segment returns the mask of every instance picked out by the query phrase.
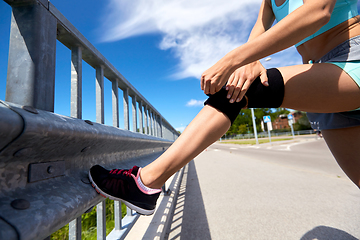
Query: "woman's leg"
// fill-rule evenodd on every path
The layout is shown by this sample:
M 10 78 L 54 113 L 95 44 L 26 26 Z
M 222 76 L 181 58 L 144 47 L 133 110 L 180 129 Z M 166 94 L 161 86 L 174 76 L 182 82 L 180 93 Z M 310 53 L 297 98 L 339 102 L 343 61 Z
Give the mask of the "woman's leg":
M 358 87 L 350 77 L 338 67 L 334 65 L 325 63 L 323 64 L 308 64 L 279 68 L 284 79 L 285 89 L 284 100 L 282 106 L 288 108 L 311 112 L 338 112 L 352 110 L 360 106 L 360 91 Z M 160 188 L 170 176 L 191 160 L 208 146 L 214 142 L 224 134 L 230 126 L 230 121 L 226 116 L 217 110 L 209 106 L 205 106 L 198 115 L 181 135 L 167 151 L 159 158 L 141 170 L 141 178 L 146 186 L 154 188 Z M 356 149 L 349 149 L 348 154 L 356 159 L 357 154 Z M 337 158 L 342 159 L 341 152 Z
M 229 118 L 221 112 L 214 108 L 208 105 L 206 105 L 192 121 L 185 130 L 173 144 L 169 148 L 166 152 L 153 162 L 142 169 L 140 173 L 142 181 L 145 185 L 151 188 L 161 188 L 168 178 L 173 174 L 179 170 L 196 156 L 226 133 L 231 124 Z
M 330 150 L 340 166 L 350 179 L 360 188 L 360 150 L 359 146 L 360 140 L 360 127 L 351 127 L 349 128 L 340 129 L 324 130 L 322 132 L 325 140 Z
M 317 112 L 321 113 L 340 112 L 352 110 L 360 107 L 360 89 L 350 76 L 340 68 L 330 63 L 324 63 L 320 64 L 306 64 L 279 68 L 280 71 L 284 79 L 285 89 L 285 93 L 282 107 L 309 112 Z

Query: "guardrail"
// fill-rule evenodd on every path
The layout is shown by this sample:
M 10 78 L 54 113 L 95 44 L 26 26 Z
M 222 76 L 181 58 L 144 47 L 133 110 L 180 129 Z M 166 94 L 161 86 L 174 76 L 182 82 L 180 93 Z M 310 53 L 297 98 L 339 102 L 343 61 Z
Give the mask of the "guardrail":
M 119 166 L 127 168 L 137 165 L 142 166 L 152 161 L 164 151 L 178 137 L 178 133 L 161 115 L 61 13 L 47 0 L 3 0 L 12 6 L 12 13 L 6 94 L 6 101 L 0 101 L 0 239 L 43 239 L 70 221 L 70 239 L 81 239 L 81 215 L 97 203 L 97 239 L 123 239 L 138 216 L 128 209 L 126 217 L 121 220 L 121 204 L 115 201 L 115 228 L 107 237 L 105 231 L 105 201 L 92 188 L 87 177 L 87 171 L 93 164 L 101 164 L 109 168 Z M 71 117 L 54 114 L 55 62 L 57 39 L 71 50 Z M 96 70 L 96 123 L 82 119 L 82 64 L 83 60 Z M 104 78 L 112 82 L 113 127 L 104 125 Z M 124 129 L 119 129 L 119 88 L 123 93 L 124 119 Z M 132 132 L 130 128 L 129 95 L 132 99 Z

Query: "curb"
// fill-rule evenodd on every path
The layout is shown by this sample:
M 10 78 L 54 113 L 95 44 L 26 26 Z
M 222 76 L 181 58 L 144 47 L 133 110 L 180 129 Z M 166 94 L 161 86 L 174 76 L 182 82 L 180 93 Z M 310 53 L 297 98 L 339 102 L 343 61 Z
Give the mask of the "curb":
M 140 216 L 128 234 L 124 239 L 160 240 L 164 239 L 171 223 L 172 217 L 176 203 L 176 199 L 178 195 L 181 182 L 184 171 L 184 168 L 182 168 L 169 179 L 165 184 L 170 186 L 167 188 L 171 191 L 170 195 L 165 195 L 163 192 L 160 196 L 157 203 L 157 209 L 155 213 L 151 216 Z

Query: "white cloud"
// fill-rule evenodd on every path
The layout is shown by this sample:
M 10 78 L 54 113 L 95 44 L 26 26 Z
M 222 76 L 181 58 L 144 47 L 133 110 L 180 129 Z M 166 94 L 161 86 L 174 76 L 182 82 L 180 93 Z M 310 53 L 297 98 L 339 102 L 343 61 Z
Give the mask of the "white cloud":
M 164 37 L 158 47 L 165 50 L 171 49 L 175 55 L 175 57 L 179 59 L 179 63 L 173 77 L 179 79 L 189 77 L 195 77 L 199 78 L 202 72 L 211 66 L 228 52 L 246 41 L 251 28 L 256 19 L 261 0 L 195 0 L 134 0 L 130 1 L 126 0 L 110 0 L 106 13 L 106 19 L 103 25 L 105 32 L 103 41 L 115 41 L 133 36 L 151 33 L 159 33 Z
M 106 18 L 102 27 L 105 31 L 103 41 L 114 41 L 138 35 L 153 33 L 160 33 L 163 37 L 158 46 L 164 50 L 171 50 L 179 61 L 175 71 L 172 77 L 179 79 L 190 77 L 200 78 L 202 72 L 211 66 L 228 52 L 238 46 L 246 42 L 251 29 L 256 20 L 258 10 L 260 6 L 261 0 L 177 0 L 110 0 L 105 14 Z M 276 55 L 271 62 L 276 63 Z
M 187 102 L 186 106 L 191 107 L 202 107 L 204 105 L 204 101 L 206 100 L 199 100 L 191 99 L 191 100 Z

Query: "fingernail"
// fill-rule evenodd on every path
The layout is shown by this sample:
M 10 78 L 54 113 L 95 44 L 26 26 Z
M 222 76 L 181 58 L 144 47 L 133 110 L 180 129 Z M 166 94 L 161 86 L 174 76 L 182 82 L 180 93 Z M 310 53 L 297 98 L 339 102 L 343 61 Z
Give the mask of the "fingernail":
M 266 86 L 269 86 L 269 83 L 268 82 L 264 82 L 265 87 Z
M 237 98 L 236 102 L 240 102 L 240 98 Z
M 229 90 L 229 87 L 227 85 L 226 90 Z
M 230 103 L 233 103 L 235 101 L 232 99 L 231 98 Z
M 227 95 L 227 98 L 230 99 L 231 95 Z

